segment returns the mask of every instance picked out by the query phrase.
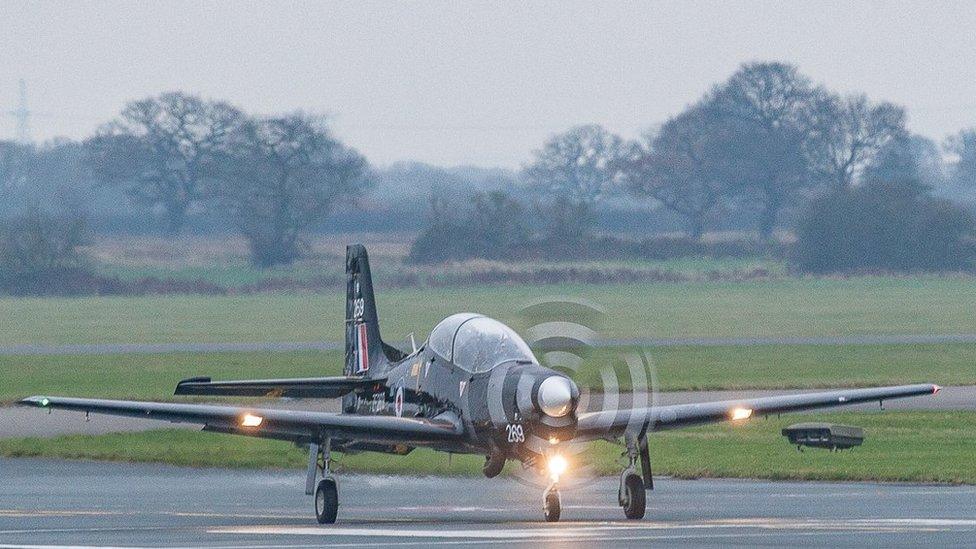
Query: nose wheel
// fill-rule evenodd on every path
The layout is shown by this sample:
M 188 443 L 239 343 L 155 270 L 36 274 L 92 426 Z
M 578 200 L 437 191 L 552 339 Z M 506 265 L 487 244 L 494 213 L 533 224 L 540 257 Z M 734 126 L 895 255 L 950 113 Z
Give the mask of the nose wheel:
M 548 522 L 554 522 L 559 521 L 561 510 L 560 494 L 557 487 L 552 486 L 544 493 L 544 510 L 545 520 Z

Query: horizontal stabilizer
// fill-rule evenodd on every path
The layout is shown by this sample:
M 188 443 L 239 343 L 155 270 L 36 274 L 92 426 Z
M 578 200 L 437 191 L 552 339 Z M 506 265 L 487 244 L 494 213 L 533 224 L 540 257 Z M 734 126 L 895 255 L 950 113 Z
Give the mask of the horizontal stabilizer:
M 317 398 L 337 398 L 354 391 L 368 389 L 377 384 L 382 384 L 382 380 L 357 377 L 338 376 L 334 377 L 225 381 L 214 381 L 206 377 L 195 377 L 178 382 L 175 395 L 270 397 Z

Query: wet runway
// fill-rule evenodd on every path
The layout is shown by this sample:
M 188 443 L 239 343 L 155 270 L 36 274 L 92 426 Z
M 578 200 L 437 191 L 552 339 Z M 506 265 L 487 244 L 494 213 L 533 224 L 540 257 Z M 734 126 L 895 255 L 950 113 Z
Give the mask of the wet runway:
M 790 483 L 728 480 L 682 481 L 660 478 L 649 498 L 648 515 L 644 521 L 626 521 L 615 504 L 617 484 L 612 478 L 563 494 L 563 521 L 554 525 L 542 522 L 541 492 L 508 479 L 459 479 L 370 476 L 341 477 L 339 524 L 319 527 L 312 516 L 311 498 L 303 495 L 303 474 L 299 471 L 235 471 L 212 469 L 189 469 L 151 465 L 0 459 L 0 546 L 185 546 L 240 547 L 370 546 L 512 545 L 645 547 L 649 545 L 714 546 L 913 546 L 970 547 L 976 545 L 976 487 L 853 483 Z

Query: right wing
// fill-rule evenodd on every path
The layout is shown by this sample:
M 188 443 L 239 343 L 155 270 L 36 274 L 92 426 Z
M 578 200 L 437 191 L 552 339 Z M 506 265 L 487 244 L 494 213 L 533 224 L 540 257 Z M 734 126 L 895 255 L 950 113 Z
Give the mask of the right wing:
M 213 381 L 208 377 L 199 377 L 187 379 L 179 382 L 174 395 L 237 396 L 257 397 L 336 398 L 359 389 L 365 389 L 382 382 L 384 380 L 349 376 L 331 377 L 227 381 Z
M 747 419 L 751 417 L 849 405 L 868 402 L 881 402 L 892 399 L 936 394 L 941 387 L 931 384 L 912 385 L 843 390 L 827 392 L 791 394 L 769 397 L 628 409 L 584 413 L 579 416 L 576 432 L 579 440 L 608 439 L 619 437 L 626 433 L 640 435 L 654 431 L 689 427 L 703 424 Z
M 292 441 L 298 443 L 316 442 L 327 436 L 347 440 L 393 444 L 408 444 L 414 446 L 434 446 L 446 443 L 461 443 L 465 439 L 463 426 L 456 416 L 445 414 L 431 419 L 387 416 L 371 416 L 292 410 L 209 405 L 36 396 L 19 401 L 21 405 L 72 410 L 94 413 L 204 425 L 204 430 Z

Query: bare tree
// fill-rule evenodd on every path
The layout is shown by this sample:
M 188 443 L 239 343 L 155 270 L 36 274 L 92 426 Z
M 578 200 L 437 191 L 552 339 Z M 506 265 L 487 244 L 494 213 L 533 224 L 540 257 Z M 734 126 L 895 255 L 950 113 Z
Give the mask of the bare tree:
M 976 192 L 976 128 L 971 128 L 963 131 L 947 140 L 946 148 L 957 156 L 956 160 L 951 167 L 949 180 L 951 185 L 961 191 Z
M 0 222 L 0 293 L 37 294 L 56 292 L 71 285 L 73 275 L 81 274 L 87 267 L 87 262 L 79 248 L 91 244 L 91 234 L 84 219 L 77 217 L 56 217 L 36 208 L 28 209 Z
M 650 196 L 686 219 L 689 237 L 698 240 L 702 237 L 709 219 L 732 190 L 733 174 L 729 171 L 733 164 L 729 154 L 729 145 L 734 138 L 730 126 L 715 116 L 715 112 L 706 102 L 700 102 L 665 123 L 656 134 L 646 136 L 643 143 L 633 144 L 633 157 L 623 164 L 624 179 L 629 189 L 636 195 Z
M 50 214 L 84 217 L 93 200 L 95 184 L 85 164 L 85 153 L 83 147 L 77 142 L 60 139 L 50 141 L 41 146 L 26 145 L 10 142 L 0 142 L 0 217 L 24 215 L 34 209 Z
M 751 63 L 744 65 L 725 83 L 712 92 L 710 100 L 718 115 L 726 120 L 737 134 L 729 153 L 738 165 L 736 183 L 742 191 L 753 196 L 760 206 L 759 233 L 764 238 L 770 238 L 783 208 L 796 202 L 804 190 L 815 182 L 807 152 L 811 118 L 811 105 L 818 91 L 807 78 L 799 74 L 794 66 L 781 63 Z
M 923 136 L 907 132 L 888 141 L 863 170 L 861 178 L 864 183 L 877 182 L 893 182 L 916 181 L 925 186 L 934 189 L 942 187 L 945 182 L 945 171 L 941 151 L 933 141 Z
M 620 163 L 626 158 L 627 148 L 624 140 L 598 125 L 586 125 L 573 128 L 548 140 L 541 149 L 535 151 L 533 161 L 523 167 L 522 176 L 530 188 L 545 198 L 538 208 L 545 220 L 546 231 L 550 240 L 566 243 L 580 240 L 589 231 L 593 221 L 593 206 L 614 191 Z
M 851 186 L 863 170 L 888 143 L 905 135 L 905 113 L 903 108 L 887 102 L 871 103 L 864 94 L 843 98 L 822 91 L 813 103 L 811 116 L 812 124 L 808 150 L 815 168 L 823 179 L 837 188 L 846 188 Z
M 244 118 L 240 111 L 224 102 L 207 101 L 195 96 L 176 92 L 129 103 L 117 120 L 103 128 L 87 142 L 92 168 L 102 180 L 123 186 L 131 198 L 143 204 L 164 209 L 168 233 L 177 233 L 184 225 L 189 212 L 204 199 L 207 185 L 217 160 L 224 152 L 229 136 Z
M 223 161 L 214 191 L 224 209 L 250 244 L 253 263 L 263 267 L 292 263 L 308 248 L 302 234 L 311 226 L 326 219 L 337 202 L 343 198 L 352 199 L 363 192 L 370 183 L 368 167 L 365 158 L 333 139 L 323 119 L 300 114 L 249 121 L 240 126 L 233 139 L 233 143 Z
M 566 132 L 552 137 L 541 149 L 534 151 L 534 160 L 523 168 L 523 175 L 529 184 L 537 190 L 568 198 L 572 201 L 588 205 L 596 203 L 612 190 L 618 162 L 623 159 L 626 153 L 625 142 L 619 137 L 609 132 L 599 125 L 586 125 L 573 128 Z
M 0 198 L 16 189 L 26 185 L 29 173 L 35 154 L 33 147 L 12 141 L 0 141 Z

